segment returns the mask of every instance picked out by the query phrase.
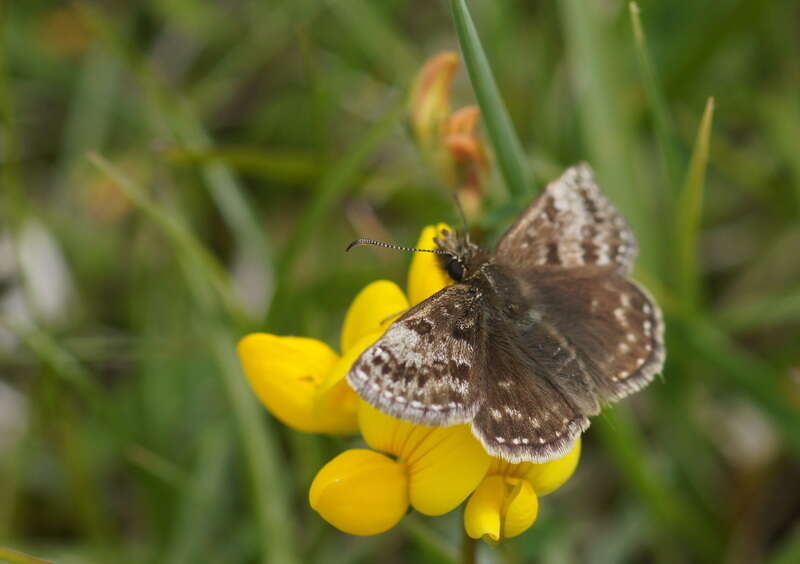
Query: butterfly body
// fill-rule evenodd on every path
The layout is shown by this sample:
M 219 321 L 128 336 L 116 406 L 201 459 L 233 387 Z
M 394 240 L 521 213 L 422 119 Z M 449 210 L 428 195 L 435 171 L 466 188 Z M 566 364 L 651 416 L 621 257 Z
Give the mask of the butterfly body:
M 531 205 L 502 238 L 493 254 L 472 243 L 468 234 L 446 231 L 435 239 L 443 268 L 455 282 L 406 312 L 354 364 L 347 377 L 350 384 L 368 403 L 393 416 L 420 424 L 441 425 L 468 423 L 489 453 L 513 462 L 550 460 L 566 453 L 604 403 L 615 401 L 645 386 L 663 366 L 663 328 L 659 309 L 643 288 L 627 278 L 636 249 L 635 240 L 621 217 L 600 192 L 587 165 L 577 165 L 552 184 Z

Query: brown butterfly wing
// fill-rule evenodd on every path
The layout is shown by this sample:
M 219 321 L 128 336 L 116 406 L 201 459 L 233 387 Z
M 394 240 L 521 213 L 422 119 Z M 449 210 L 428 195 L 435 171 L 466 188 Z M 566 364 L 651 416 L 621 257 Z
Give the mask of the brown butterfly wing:
M 497 261 L 523 269 L 539 266 L 570 268 L 574 267 L 615 265 L 622 273 L 629 273 L 638 250 L 637 243 L 633 234 L 622 217 L 601 191 L 588 164 L 584 163 L 568 168 L 561 177 L 548 185 L 542 194 L 538 196 L 507 231 L 497 245 L 496 253 Z
M 347 376 L 349 383 L 363 399 L 381 411 L 398 418 L 426 425 L 447 425 L 469 421 L 476 411 L 472 396 L 474 392 L 475 352 L 482 338 L 480 296 L 470 286 L 459 284 L 447 287 L 414 307 L 393 323 L 383 336 L 357 359 Z

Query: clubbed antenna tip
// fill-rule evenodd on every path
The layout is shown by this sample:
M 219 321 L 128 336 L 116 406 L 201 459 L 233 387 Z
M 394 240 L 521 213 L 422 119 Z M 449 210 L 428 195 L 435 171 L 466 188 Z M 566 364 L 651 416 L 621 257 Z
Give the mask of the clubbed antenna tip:
M 365 238 L 359 238 L 348 245 L 345 252 L 349 252 L 354 247 L 365 245 L 371 245 L 398 250 L 414 252 L 428 252 L 436 254 L 449 254 L 439 249 L 421 249 L 401 246 Z

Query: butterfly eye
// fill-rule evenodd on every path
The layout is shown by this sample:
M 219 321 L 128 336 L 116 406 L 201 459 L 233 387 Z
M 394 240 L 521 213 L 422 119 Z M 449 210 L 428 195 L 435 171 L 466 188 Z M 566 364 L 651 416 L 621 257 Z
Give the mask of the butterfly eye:
M 457 281 L 461 281 L 464 275 L 464 269 L 463 265 L 460 260 L 454 257 L 449 260 L 446 265 L 446 270 L 448 274 L 453 280 Z

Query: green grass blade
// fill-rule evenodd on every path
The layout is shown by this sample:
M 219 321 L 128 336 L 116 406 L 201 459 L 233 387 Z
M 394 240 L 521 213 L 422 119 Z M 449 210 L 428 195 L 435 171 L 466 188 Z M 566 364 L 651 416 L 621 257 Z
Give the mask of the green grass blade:
M 169 546 L 165 552 L 164 561 L 173 564 L 195 563 L 203 558 L 203 550 L 208 547 L 208 540 L 212 535 L 216 526 L 223 521 L 223 501 L 226 488 L 225 473 L 230 457 L 230 444 L 228 434 L 225 427 L 218 427 L 200 436 L 200 449 L 195 471 L 184 493 L 184 498 L 174 522 L 174 535 Z
M 789 538 L 777 547 L 769 561 L 770 564 L 794 564 L 800 561 L 800 525 L 796 525 L 792 531 L 787 535 Z
M 624 96 L 614 64 L 623 54 L 617 52 L 608 27 L 602 25 L 604 19 L 598 13 L 597 3 L 581 0 L 564 0 L 557 3 L 561 14 L 576 106 L 589 160 L 595 168 L 604 190 L 630 223 L 640 243 L 641 251 L 638 267 L 654 276 L 660 272 L 663 241 L 662 222 L 663 214 L 654 215 L 647 205 L 656 198 L 649 183 L 636 183 L 633 176 L 631 155 L 634 144 L 631 140 L 633 131 L 628 113 L 621 101 Z
M 51 561 L 37 558 L 27 554 L 6 548 L 0 546 L 0 562 L 7 562 L 11 564 L 55 564 Z
M 676 257 L 674 268 L 678 293 L 690 307 L 697 305 L 699 279 L 697 249 L 699 238 L 706 170 L 709 156 L 709 144 L 714 108 L 714 98 L 709 96 L 698 131 L 684 187 L 679 197 L 675 222 L 675 241 Z
M 694 353 L 694 357 L 706 363 L 724 377 L 728 386 L 733 385 L 774 421 L 789 446 L 793 447 L 796 453 L 800 453 L 800 411 L 791 402 L 780 388 L 781 376 L 768 364 L 738 347 L 723 333 L 709 323 L 699 320 L 682 321 L 680 329 Z
M 603 416 L 595 420 L 595 427 L 618 468 L 643 501 L 654 517 L 687 542 L 701 559 L 706 562 L 719 562 L 721 548 L 718 543 L 718 537 L 709 524 L 691 504 L 685 502 L 680 492 L 658 477 L 657 471 L 647 461 L 646 451 L 641 438 L 636 435 L 634 424 L 629 421 L 623 409 L 617 408 L 604 411 Z
M 412 46 L 383 16 L 378 8 L 379 3 L 363 0 L 337 0 L 328 3 L 329 9 L 345 24 L 350 38 L 359 44 L 360 49 L 371 61 L 373 65 L 388 80 L 398 82 L 414 73 L 418 65 L 418 58 Z
M 525 169 L 526 158 L 498 89 L 487 58 L 465 0 L 451 0 L 451 8 L 462 54 L 481 112 L 483 120 L 494 150 L 500 172 L 510 193 L 514 199 L 527 199 L 536 188 Z
M 252 209 L 236 176 L 227 165 L 219 161 L 209 161 L 200 167 L 211 197 L 234 236 L 238 247 L 250 264 L 257 266 L 260 283 L 263 287 L 264 296 L 263 309 L 268 309 L 274 285 L 273 279 L 272 252 L 266 234 L 253 214 Z M 200 123 L 194 116 L 187 104 L 182 104 L 176 114 L 175 125 L 179 138 L 188 150 L 208 150 L 212 145 L 211 139 Z M 251 312 L 252 318 L 261 318 L 266 311 Z
M 96 153 L 89 153 L 88 158 L 91 163 L 110 178 L 119 189 L 161 230 L 174 246 L 180 257 L 189 257 L 197 265 L 196 274 L 200 274 L 203 279 L 215 289 L 224 307 L 232 319 L 241 320 L 245 318 L 238 301 L 232 290 L 226 273 L 211 254 L 194 237 L 182 223 L 159 207 L 123 172 Z
M 629 12 L 636 49 L 637 60 L 649 106 L 652 112 L 657 143 L 667 178 L 668 185 L 673 194 L 678 190 L 677 182 L 678 175 L 677 171 L 678 161 L 675 153 L 674 138 L 670 114 L 647 44 L 646 38 L 640 15 L 640 8 L 636 2 L 629 2 Z
M 234 354 L 235 340 L 221 327 L 208 327 L 209 343 L 218 364 L 232 409 L 243 448 L 251 490 L 253 511 L 256 517 L 264 564 L 276 562 L 294 564 L 301 562 L 294 551 L 297 546 L 290 517 L 293 513 L 290 502 L 291 492 L 286 474 L 286 468 L 282 466 L 277 441 L 269 420 L 263 418 L 261 409 L 244 379 L 237 359 Z
M 315 191 L 311 202 L 298 224 L 293 235 L 289 240 L 278 262 L 278 288 L 282 287 L 296 260 L 317 231 L 322 228 L 328 215 L 334 206 L 348 190 L 352 190 L 362 166 L 377 147 L 399 122 L 406 110 L 406 96 L 399 96 L 382 118 L 370 127 L 364 134 L 336 163 L 323 177 Z
M 765 132 L 778 152 L 791 174 L 791 182 L 793 189 L 787 196 L 787 206 L 792 212 L 795 217 L 800 216 L 800 161 L 797 157 L 800 151 L 800 105 L 798 105 L 796 96 L 770 96 L 760 100 L 762 117 L 765 127 Z
M 764 296 L 759 298 L 733 304 L 714 313 L 715 322 L 721 327 L 730 331 L 749 331 L 800 322 L 800 287 L 790 292 Z

